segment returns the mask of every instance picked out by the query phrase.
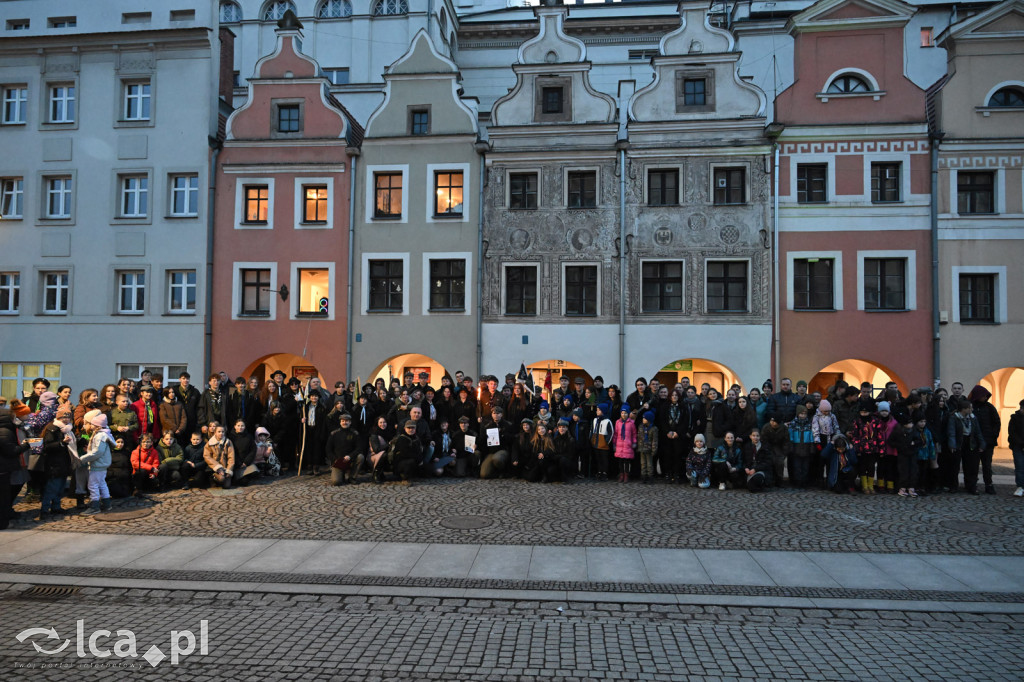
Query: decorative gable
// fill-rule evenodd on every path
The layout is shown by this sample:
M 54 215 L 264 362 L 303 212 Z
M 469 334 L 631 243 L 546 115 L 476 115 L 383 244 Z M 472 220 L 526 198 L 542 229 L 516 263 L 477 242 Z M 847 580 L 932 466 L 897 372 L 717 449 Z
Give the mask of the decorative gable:
M 899 0 L 821 0 L 792 17 L 789 22 L 790 32 L 803 32 L 837 30 L 844 30 L 852 28 L 902 26 L 917 12 L 916 8 Z

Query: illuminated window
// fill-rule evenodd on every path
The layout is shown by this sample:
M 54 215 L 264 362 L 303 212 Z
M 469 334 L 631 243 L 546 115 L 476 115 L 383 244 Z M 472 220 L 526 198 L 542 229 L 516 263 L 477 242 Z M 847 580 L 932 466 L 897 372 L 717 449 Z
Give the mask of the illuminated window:
M 324 223 L 327 221 L 328 201 L 328 187 L 321 185 L 303 187 L 304 197 L 304 203 L 303 220 L 307 223 Z
M 443 217 L 461 217 L 463 212 L 463 173 L 459 171 L 438 171 L 435 175 L 435 193 L 436 197 L 435 210 L 435 215 Z
M 384 172 L 374 174 L 375 194 L 374 217 L 381 219 L 398 219 L 402 217 L 402 173 Z
M 244 187 L 245 197 L 245 223 L 266 223 L 268 219 L 269 188 L 265 185 L 254 185 Z
M 299 288 L 298 303 L 298 314 L 302 316 L 327 316 L 329 311 L 329 290 L 330 278 L 328 269 L 298 269 Z

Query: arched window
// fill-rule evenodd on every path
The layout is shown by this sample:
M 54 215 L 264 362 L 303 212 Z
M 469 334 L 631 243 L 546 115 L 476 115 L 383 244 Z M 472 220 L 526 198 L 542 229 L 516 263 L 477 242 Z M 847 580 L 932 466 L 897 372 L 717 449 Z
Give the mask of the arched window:
M 1019 89 L 1011 87 L 1004 87 L 995 92 L 990 98 L 987 105 L 989 107 L 1024 107 L 1024 93 Z
M 447 16 L 443 8 L 442 9 L 439 16 L 439 20 L 440 32 L 443 38 L 447 36 L 448 21 Z
M 351 17 L 353 12 L 350 0 L 324 0 L 320 5 L 317 11 L 317 17 L 322 19 Z
M 287 1 L 273 1 L 266 4 L 262 16 L 262 20 L 267 21 L 276 21 L 281 19 L 284 15 L 286 11 L 290 10 L 297 14 L 296 6 L 293 2 Z
M 240 22 L 242 18 L 242 12 L 240 6 L 235 2 L 225 1 L 220 3 L 220 22 L 227 24 Z
M 865 93 L 873 90 L 862 77 L 850 74 L 845 74 L 839 76 L 832 80 L 825 92 L 835 94 L 860 93 Z
M 408 4 L 407 0 L 378 0 L 373 9 L 372 16 L 389 16 L 404 15 L 408 13 Z

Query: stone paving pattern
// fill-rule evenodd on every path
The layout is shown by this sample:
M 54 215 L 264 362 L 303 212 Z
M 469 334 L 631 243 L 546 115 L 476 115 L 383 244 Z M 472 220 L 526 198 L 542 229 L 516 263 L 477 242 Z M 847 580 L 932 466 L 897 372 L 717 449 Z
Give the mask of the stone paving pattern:
M 698 490 L 683 486 L 577 482 L 567 485 L 532 484 L 517 480 L 437 480 L 418 483 L 412 487 L 364 484 L 332 487 L 325 476 L 277 479 L 222 496 L 203 490 L 173 491 L 152 496 L 153 515 L 129 521 L 105 523 L 75 515 L 38 526 L 52 531 L 244 538 L 463 543 L 668 548 L 1009 555 L 1024 555 L 1024 533 L 1019 532 L 1021 502 L 1003 485 L 998 496 L 940 495 L 917 499 L 887 495 L 865 496 L 782 489 L 756 495 L 743 491 Z M 483 517 L 491 525 L 466 531 L 443 527 L 444 520 L 464 515 Z M 23 502 L 16 508 L 31 515 L 38 508 Z
M 193 680 L 452 680 L 509 681 L 783 679 L 838 680 L 1019 680 L 1024 634 L 1024 615 L 699 606 L 689 605 L 388 597 L 100 588 L 85 588 L 77 595 L 49 601 L 27 597 L 28 585 L 0 585 L 0 641 L 7 643 L 0 652 L 0 675 L 8 679 L 107 680 L 116 672 L 95 658 L 77 659 L 73 646 L 56 656 L 44 657 L 13 638 L 23 627 L 55 627 L 63 639 L 74 634 L 76 618 L 84 618 L 86 635 L 99 628 L 133 630 L 140 655 L 154 643 L 167 652 L 170 630 L 198 630 L 201 618 L 209 621 L 210 655 L 192 655 L 173 667 L 168 660 L 153 668 L 140 658 L 117 678 Z M 70 668 L 40 668 L 43 663 L 67 664 Z

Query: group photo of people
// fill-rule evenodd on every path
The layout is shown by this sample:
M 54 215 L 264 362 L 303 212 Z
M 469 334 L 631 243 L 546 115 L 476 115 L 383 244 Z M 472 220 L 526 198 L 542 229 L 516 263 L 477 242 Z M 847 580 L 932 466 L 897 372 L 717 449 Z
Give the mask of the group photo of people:
M 673 387 L 639 376 L 627 391 L 596 376 L 592 379 L 561 377 L 558 386 L 535 387 L 523 367 L 518 374 L 473 376 L 444 374 L 436 388 L 422 372 L 367 383 L 336 381 L 330 391 L 316 375 L 305 382 L 277 370 L 267 379 L 212 373 L 200 388 L 185 371 L 173 380 L 145 371 L 138 381 L 128 379 L 79 391 L 38 378 L 30 395 L 0 397 L 0 522 L 5 529 L 15 517 L 14 501 L 38 502 L 40 521 L 55 520 L 68 513 L 99 514 L 111 508 L 112 500 L 176 489 L 243 486 L 288 474 L 327 476 L 330 486 L 393 482 L 410 487 L 415 480 L 449 476 L 459 478 L 518 478 L 533 483 L 570 484 L 587 480 L 669 484 L 701 489 L 762 491 L 783 487 L 865 495 L 890 494 L 910 498 L 943 493 L 994 494 L 993 453 L 1004 425 L 984 386 L 916 389 L 903 396 L 894 381 L 881 388 L 838 381 L 823 394 L 807 392 L 807 382 L 781 378 L 777 391 L 771 380 L 748 390 L 734 384 L 723 394 L 708 384 L 692 385 L 684 375 Z M 1005 425 L 1014 459 L 1016 496 L 1024 498 L 1024 402 Z

